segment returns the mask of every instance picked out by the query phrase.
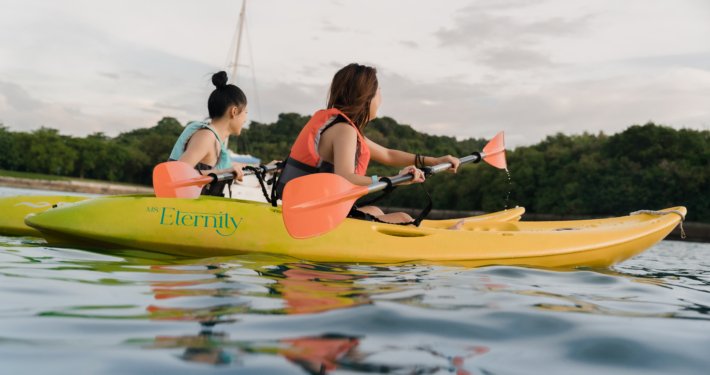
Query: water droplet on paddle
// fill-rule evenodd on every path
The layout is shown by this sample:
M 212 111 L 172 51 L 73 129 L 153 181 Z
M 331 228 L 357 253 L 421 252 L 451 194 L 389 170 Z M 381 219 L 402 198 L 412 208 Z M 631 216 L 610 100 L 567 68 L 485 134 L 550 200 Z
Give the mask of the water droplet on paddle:
M 506 168 L 505 167 L 505 171 L 507 175 L 508 179 L 508 184 L 509 188 L 507 193 L 504 205 L 504 209 L 508 210 L 508 204 L 512 188 L 512 180 L 510 171 Z

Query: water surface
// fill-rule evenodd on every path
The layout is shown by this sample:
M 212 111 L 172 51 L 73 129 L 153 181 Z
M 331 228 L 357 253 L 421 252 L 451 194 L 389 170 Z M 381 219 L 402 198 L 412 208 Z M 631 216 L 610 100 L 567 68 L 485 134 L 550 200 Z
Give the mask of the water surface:
M 0 373 L 104 374 L 207 373 L 281 374 L 325 373 L 466 374 L 706 374 L 710 364 L 710 244 L 664 241 L 642 254 L 611 269 L 559 271 L 509 267 L 461 268 L 413 265 L 388 266 L 320 264 L 290 258 L 259 255 L 202 259 L 183 259 L 132 250 L 115 250 L 110 253 L 51 247 L 39 238 L 0 237 Z M 21 193 L 3 188 L 0 193 L 6 195 Z

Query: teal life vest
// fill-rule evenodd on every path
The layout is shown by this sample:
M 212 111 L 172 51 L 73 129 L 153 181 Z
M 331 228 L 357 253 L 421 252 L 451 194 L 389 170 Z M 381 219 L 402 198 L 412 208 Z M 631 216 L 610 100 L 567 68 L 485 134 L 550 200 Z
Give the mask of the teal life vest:
M 177 140 L 169 157 L 170 161 L 178 160 L 185 152 L 187 144 L 194 133 L 202 129 L 209 129 L 215 136 L 220 145 L 220 152 L 216 159 L 218 159 L 214 167 L 202 163 L 198 163 L 194 166 L 197 171 L 216 169 L 231 169 L 232 163 L 226 140 L 223 142 L 214 128 L 206 121 L 195 121 L 187 124 L 185 128 Z M 212 183 L 204 186 L 200 195 L 224 196 L 224 186 L 229 186 L 229 194 L 231 198 L 231 185 L 233 180 Z
M 232 163 L 227 145 L 227 140 L 223 141 L 222 140 L 215 129 L 206 121 L 195 121 L 188 123 L 176 142 L 169 157 L 169 160 L 178 160 L 184 153 L 190 139 L 194 134 L 196 132 L 203 129 L 208 129 L 215 135 L 220 145 L 220 152 L 217 157 L 218 159 L 214 167 L 216 169 L 227 169 L 232 167 Z

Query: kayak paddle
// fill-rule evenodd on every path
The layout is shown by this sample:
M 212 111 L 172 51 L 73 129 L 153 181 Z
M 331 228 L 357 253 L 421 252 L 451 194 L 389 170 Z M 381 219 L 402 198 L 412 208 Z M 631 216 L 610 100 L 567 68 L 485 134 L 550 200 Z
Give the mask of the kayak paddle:
M 282 209 L 284 223 L 289 234 L 294 238 L 307 238 L 324 234 L 338 226 L 347 216 L 355 201 L 366 194 L 383 190 L 389 186 L 393 186 L 413 179 L 413 174 L 401 175 L 391 178 L 387 181 L 380 181 L 367 186 L 354 185 L 346 179 L 334 173 L 316 173 L 294 179 L 286 184 L 282 198 L 283 204 Z M 505 156 L 504 133 L 500 132 L 479 152 L 460 158 L 460 164 L 480 162 L 482 160 L 499 169 L 508 169 Z M 438 165 L 425 168 L 427 175 L 447 170 L 451 167 L 451 163 L 443 163 Z
M 190 165 L 184 162 L 178 161 L 169 161 L 158 164 L 153 171 L 153 185 L 156 197 L 163 198 L 195 198 L 199 197 L 203 186 L 215 182 L 234 179 L 235 175 L 231 172 L 216 174 L 202 175 Z M 278 169 L 278 165 L 262 165 L 256 168 L 265 173 Z M 244 168 L 245 172 L 244 175 L 248 175 L 256 173 L 250 169 Z

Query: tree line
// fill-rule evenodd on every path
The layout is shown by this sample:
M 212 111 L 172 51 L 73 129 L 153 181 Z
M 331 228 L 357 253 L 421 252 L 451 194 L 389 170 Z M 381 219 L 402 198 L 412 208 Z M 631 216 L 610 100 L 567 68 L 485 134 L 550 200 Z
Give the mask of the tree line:
M 529 212 L 574 215 L 622 215 L 638 209 L 655 209 L 684 204 L 689 209 L 688 220 L 710 222 L 710 131 L 672 128 L 652 123 L 642 125 L 634 125 L 617 134 L 552 135 L 537 144 L 507 151 L 510 179 L 506 172 L 485 165 L 465 166 L 454 176 L 445 173 L 431 176 L 424 185 L 433 200 L 435 208 L 443 209 L 495 211 L 505 207 L 524 206 Z M 97 133 L 84 137 L 74 137 L 60 134 L 58 130 L 44 127 L 30 132 L 15 132 L 0 124 L 0 169 L 151 185 L 152 167 L 166 160 L 183 127 L 175 118 L 166 117 L 150 128 L 137 129 L 112 137 Z M 374 119 L 366 129 L 366 136 L 383 146 L 429 155 L 464 155 L 481 149 L 488 140 L 481 139 L 458 140 L 452 137 L 430 135 L 419 132 L 388 117 Z M 229 144 L 233 150 L 254 155 L 265 161 L 285 158 L 293 141 L 310 117 L 287 112 L 270 124 L 254 122 Z M 423 207 L 426 202 L 424 190 L 414 185 L 399 188 L 380 204 L 403 207 Z M 381 175 L 395 174 L 396 170 L 374 163 L 369 172 Z

